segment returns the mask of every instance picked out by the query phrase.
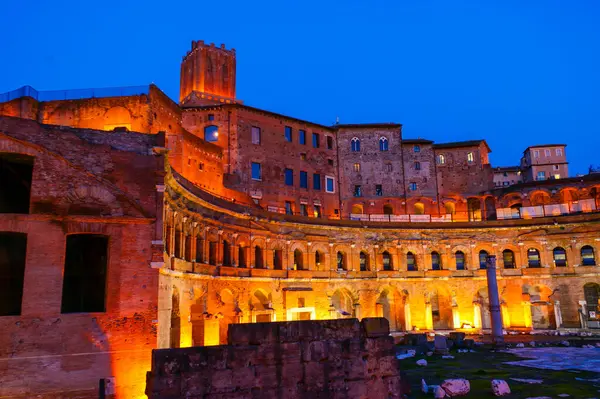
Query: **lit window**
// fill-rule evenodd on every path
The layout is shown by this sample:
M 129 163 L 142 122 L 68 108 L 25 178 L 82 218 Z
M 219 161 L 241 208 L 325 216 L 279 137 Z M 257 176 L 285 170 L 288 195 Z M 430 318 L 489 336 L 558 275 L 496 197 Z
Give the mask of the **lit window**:
M 262 179 L 261 164 L 259 163 L 252 162 L 251 167 L 252 179 L 255 180 L 260 180 Z
M 355 137 L 351 139 L 351 151 L 354 152 L 359 152 L 360 150 L 360 139 L 359 139 L 356 137 Z
M 326 186 L 326 192 L 329 193 L 334 193 L 335 191 L 335 187 L 334 178 L 330 176 L 326 176 L 325 178 Z
M 467 155 L 467 159 L 469 163 L 475 162 L 474 161 L 474 157 L 472 152 L 469 152 Z
M 254 127 L 254 125 L 251 129 L 251 134 L 252 144 L 260 145 L 261 143 L 261 129 L 258 127 Z
M 292 142 L 292 128 L 288 126 L 285 126 L 284 136 L 286 141 L 288 142 Z
M 388 146 L 388 139 L 385 137 L 381 137 L 379 140 L 379 147 L 380 151 L 388 151 L 389 147 Z
M 362 192 L 361 185 L 355 185 L 354 188 L 354 197 L 362 197 Z
M 417 189 L 417 183 L 415 182 L 411 182 L 409 185 L 409 190 L 412 191 L 416 191 Z
M 354 163 L 354 171 L 356 172 L 360 172 L 360 163 Z
M 376 185 L 375 188 L 375 192 L 376 196 L 383 196 L 383 192 L 382 185 Z
M 415 153 L 419 153 L 420 151 L 420 146 L 418 145 L 414 145 L 413 150 Z
M 306 171 L 300 171 L 300 188 L 308 188 L 308 176 Z
M 300 130 L 298 131 L 299 139 L 299 144 L 304 145 L 306 144 L 306 134 L 305 130 Z
M 313 133 L 312 136 L 312 144 L 313 148 L 319 148 L 320 146 L 320 137 L 318 133 Z
M 437 163 L 440 164 L 445 164 L 445 156 L 441 154 L 439 155 L 438 155 L 437 159 Z
M 319 205 L 314 205 L 313 208 L 313 214 L 315 218 L 320 218 L 321 216 L 321 206 Z
M 415 162 L 414 165 L 414 169 L 417 170 L 421 170 L 421 166 L 420 162 Z
M 317 173 L 313 174 L 313 189 L 316 190 L 321 190 L 321 181 L 320 174 L 315 174 Z
M 218 127 L 214 125 L 209 125 L 204 128 L 204 137 L 205 141 L 210 142 L 214 142 L 218 141 Z
M 284 171 L 284 174 L 285 184 L 289 186 L 293 186 L 293 170 L 291 169 L 286 168 Z
M 560 179 L 561 177 L 561 175 L 559 174 L 554 174 L 554 179 Z

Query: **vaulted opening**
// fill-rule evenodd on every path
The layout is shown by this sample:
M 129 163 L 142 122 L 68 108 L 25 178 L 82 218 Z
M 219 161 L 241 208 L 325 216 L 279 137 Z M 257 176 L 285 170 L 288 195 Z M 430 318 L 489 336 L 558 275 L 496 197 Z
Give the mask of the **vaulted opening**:
M 21 311 L 26 254 L 27 235 L 22 233 L 4 232 L 0 232 L 0 316 L 20 315 Z
M 0 153 L 0 213 L 15 213 L 26 214 L 29 212 L 33 165 L 33 157 L 21 154 L 7 153 Z

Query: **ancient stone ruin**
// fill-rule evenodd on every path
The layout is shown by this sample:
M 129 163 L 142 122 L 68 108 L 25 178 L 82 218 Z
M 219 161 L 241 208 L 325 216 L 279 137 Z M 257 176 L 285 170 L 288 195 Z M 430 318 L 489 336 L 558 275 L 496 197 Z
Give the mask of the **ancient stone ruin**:
M 408 391 L 403 383 L 395 355 L 393 339 L 389 334 L 389 322 L 384 318 L 365 318 L 360 322 L 356 319 L 349 319 L 241 324 L 230 324 L 228 332 L 228 345 L 154 350 L 152 356 L 152 370 L 148 373 L 146 393 L 150 399 L 227 397 L 244 398 L 347 398 L 399 398 Z

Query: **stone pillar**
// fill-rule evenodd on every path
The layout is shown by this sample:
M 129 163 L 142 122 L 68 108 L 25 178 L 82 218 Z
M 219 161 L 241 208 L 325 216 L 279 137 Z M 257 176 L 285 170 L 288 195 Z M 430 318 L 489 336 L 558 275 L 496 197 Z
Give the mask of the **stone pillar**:
M 430 303 L 426 303 L 425 306 L 425 328 L 428 330 L 433 330 L 432 308 L 432 307 Z
M 511 324 L 510 323 L 510 316 L 507 305 L 504 302 L 502 305 L 501 303 L 501 308 L 503 324 L 504 328 L 509 328 Z
M 523 301 L 522 303 L 523 307 L 525 326 L 526 328 L 530 328 L 532 327 L 531 306 L 531 302 L 529 301 Z
M 495 344 L 500 344 L 504 342 L 503 332 L 502 317 L 500 309 L 500 304 L 496 272 L 496 255 L 488 256 L 486 261 L 487 273 L 488 297 L 489 297 L 491 321 L 492 333 L 492 342 Z
M 587 329 L 588 327 L 587 319 L 588 317 L 587 306 L 587 302 L 585 301 L 579 301 L 580 308 L 577 310 L 579 311 L 580 323 L 582 329 Z
M 481 305 L 478 303 L 473 303 L 473 327 L 476 328 L 482 328 L 481 311 Z
M 557 329 L 561 327 L 562 325 L 562 315 L 560 307 L 560 300 L 559 302 L 558 300 L 554 302 L 554 312 L 555 316 L 556 326 Z
M 191 306 L 193 304 L 194 298 L 193 290 L 191 290 L 184 284 L 181 286 L 179 310 L 180 312 L 180 343 L 179 347 L 184 348 L 191 347 L 193 346 L 192 339 Z
M 355 305 L 354 303 L 354 313 L 355 313 L 354 317 L 360 320 L 361 318 L 361 307 L 360 303 L 356 303 Z
M 461 327 L 460 317 L 460 313 L 458 307 L 452 307 L 453 327 L 455 329 L 457 329 Z
M 408 303 L 407 302 L 404 306 L 405 326 L 405 330 L 407 331 L 411 331 L 412 329 L 412 322 L 411 315 L 410 304 Z

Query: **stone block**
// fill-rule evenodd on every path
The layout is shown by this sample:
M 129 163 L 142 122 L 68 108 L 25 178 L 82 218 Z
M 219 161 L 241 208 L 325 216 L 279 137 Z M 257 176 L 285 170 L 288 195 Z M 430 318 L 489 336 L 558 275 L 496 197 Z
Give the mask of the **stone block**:
M 368 338 L 374 338 L 384 336 L 388 336 L 390 331 L 389 326 L 389 322 L 386 318 L 380 317 L 374 318 L 362 318 L 361 325 L 363 334 Z
M 450 332 L 449 334 L 449 338 L 453 340 L 455 344 L 459 347 L 463 345 L 463 342 L 466 336 L 467 335 L 463 332 Z
M 427 335 L 424 333 L 412 333 L 405 335 L 405 342 L 404 340 L 405 345 L 416 346 L 422 345 L 427 343 Z

